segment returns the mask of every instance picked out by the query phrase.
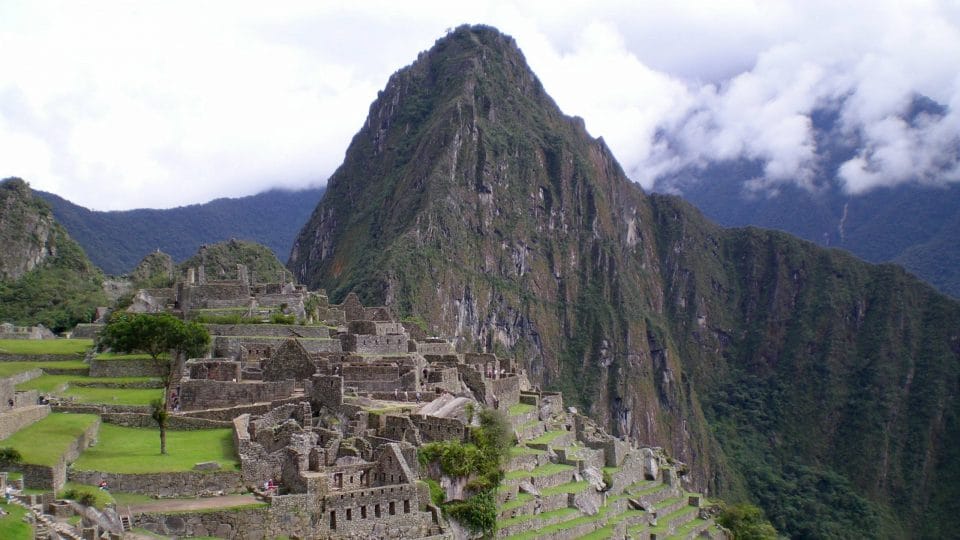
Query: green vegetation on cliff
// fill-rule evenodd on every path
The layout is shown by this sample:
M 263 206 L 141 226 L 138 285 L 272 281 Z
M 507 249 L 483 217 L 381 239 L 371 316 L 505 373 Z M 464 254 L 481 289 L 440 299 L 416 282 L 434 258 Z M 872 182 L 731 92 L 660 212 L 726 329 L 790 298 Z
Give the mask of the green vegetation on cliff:
M 41 324 L 57 332 L 70 328 L 79 322 L 90 322 L 97 306 L 107 305 L 108 301 L 102 289 L 103 276 L 91 263 L 82 250 L 53 219 L 46 203 L 33 196 L 25 182 L 14 178 L 0 182 L 0 248 L 4 255 L 3 269 L 0 273 L 0 320 L 26 326 Z
M 689 466 L 692 488 L 761 506 L 778 531 L 795 537 L 940 537 L 960 527 L 959 395 L 960 306 L 895 266 L 871 266 L 843 252 L 826 250 L 784 234 L 756 229 L 720 229 L 677 197 L 649 196 L 627 178 L 603 142 L 590 136 L 580 120 L 564 117 L 528 68 L 513 40 L 487 27 L 460 27 L 391 78 L 328 185 L 328 191 L 295 243 L 288 266 L 304 284 L 328 289 L 334 302 L 355 289 L 366 304 L 388 304 L 401 316 L 417 313 L 434 333 L 460 336 L 464 348 L 508 353 L 521 362 L 534 384 L 556 389 L 615 434 L 661 446 Z
M 295 235 L 323 194 L 323 188 L 310 188 L 298 191 L 273 190 L 245 197 L 217 199 L 206 203 L 167 209 L 142 209 L 119 211 L 93 211 L 70 202 L 53 194 L 38 191 L 37 195 L 49 203 L 56 218 L 86 251 L 96 265 L 109 275 L 120 275 L 130 272 L 146 254 L 160 250 L 171 255 L 176 262 L 191 256 L 202 245 L 226 241 L 232 238 L 241 238 L 266 245 L 277 257 L 286 258 Z
M 197 253 L 180 264 L 181 271 L 193 267 L 203 266 L 207 280 L 237 279 L 238 264 L 243 264 L 247 266 L 248 275 L 257 283 L 279 282 L 284 275 L 289 282 L 290 273 L 267 246 L 251 242 L 234 239 L 214 244 L 201 246 Z

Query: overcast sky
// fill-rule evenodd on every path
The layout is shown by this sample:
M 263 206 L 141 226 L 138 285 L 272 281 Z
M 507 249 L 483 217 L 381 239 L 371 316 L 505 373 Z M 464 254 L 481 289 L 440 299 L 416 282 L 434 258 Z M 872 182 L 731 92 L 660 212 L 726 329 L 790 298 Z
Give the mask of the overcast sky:
M 174 206 L 255 193 L 271 187 L 321 185 L 340 163 L 351 136 L 362 126 L 368 107 L 391 73 L 411 62 L 449 29 L 463 23 L 488 23 L 515 37 L 535 72 L 565 113 L 583 117 L 591 134 L 604 137 L 632 179 L 649 188 L 657 177 L 714 160 L 749 158 L 765 163 L 763 178 L 748 179 L 759 189 L 789 181 L 811 186 L 819 166 L 809 115 L 815 108 L 838 107 L 841 129 L 866 141 L 862 153 L 842 165 L 839 179 L 851 193 L 908 181 L 938 183 L 960 180 L 956 158 L 960 131 L 960 6 L 957 2 L 805 0 L 792 1 L 512 2 L 285 2 L 54 2 L 0 0 L 0 177 L 21 176 L 34 186 L 96 210 Z M 905 122 L 902 116 L 915 95 L 925 95 L 944 106 L 946 112 Z

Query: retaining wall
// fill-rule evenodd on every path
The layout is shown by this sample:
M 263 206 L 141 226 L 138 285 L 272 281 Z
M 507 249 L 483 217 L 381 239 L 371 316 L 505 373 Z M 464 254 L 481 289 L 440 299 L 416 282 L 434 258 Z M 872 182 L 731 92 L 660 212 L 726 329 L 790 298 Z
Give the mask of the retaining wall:
M 4 439 L 12 435 L 21 429 L 47 416 L 51 412 L 50 405 L 32 405 L 30 406 L 12 409 L 0 414 L 0 439 Z
M 90 363 L 90 377 L 160 377 L 163 371 L 162 366 L 157 362 L 152 359 L 134 359 L 110 360 L 93 358 Z
M 243 492 L 244 488 L 239 471 L 190 471 L 144 474 L 130 474 L 108 473 L 96 471 L 79 471 L 71 469 L 67 474 L 68 481 L 89 485 L 97 485 L 101 481 L 106 481 L 112 490 L 122 492 L 156 496 L 161 498 L 199 496 L 223 493 L 227 494 Z

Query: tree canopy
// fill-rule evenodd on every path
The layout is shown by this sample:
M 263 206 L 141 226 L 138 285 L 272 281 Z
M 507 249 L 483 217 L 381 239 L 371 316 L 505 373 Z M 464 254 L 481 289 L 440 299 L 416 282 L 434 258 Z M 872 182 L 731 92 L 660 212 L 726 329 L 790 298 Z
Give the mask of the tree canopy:
M 155 359 L 170 351 L 190 357 L 198 357 L 206 353 L 210 343 L 210 336 L 206 329 L 198 323 L 182 321 L 167 313 L 153 314 L 135 314 L 120 312 L 114 315 L 100 334 L 99 342 L 101 348 L 107 347 L 118 352 L 143 352 Z

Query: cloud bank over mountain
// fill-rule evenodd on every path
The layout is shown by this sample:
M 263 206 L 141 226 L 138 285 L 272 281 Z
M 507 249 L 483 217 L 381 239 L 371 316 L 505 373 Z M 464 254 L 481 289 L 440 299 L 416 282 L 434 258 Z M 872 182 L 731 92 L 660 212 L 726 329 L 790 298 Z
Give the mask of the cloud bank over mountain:
M 933 184 L 960 181 L 957 152 L 960 132 L 960 8 L 946 2 L 693 2 L 480 2 L 464 7 L 438 2 L 382 3 L 291 3 L 266 11 L 259 4 L 178 2 L 100 6 L 27 2 L 0 5 L 0 86 L 0 176 L 21 176 L 40 188 L 95 209 L 165 207 L 257 192 L 270 187 L 297 187 L 322 183 L 341 162 L 344 150 L 388 76 L 450 28 L 465 22 L 491 24 L 514 36 L 549 93 L 567 113 L 582 116 L 592 134 L 604 137 L 632 179 L 649 188 L 657 179 L 718 161 L 744 159 L 762 162 L 763 175 L 749 180 L 750 189 L 767 190 L 789 182 L 813 189 L 822 181 L 823 158 L 813 121 L 818 111 L 830 111 L 837 136 L 856 142 L 856 149 L 839 167 L 836 178 L 850 194 L 907 182 Z M 917 112 L 914 106 L 921 95 L 937 105 Z

